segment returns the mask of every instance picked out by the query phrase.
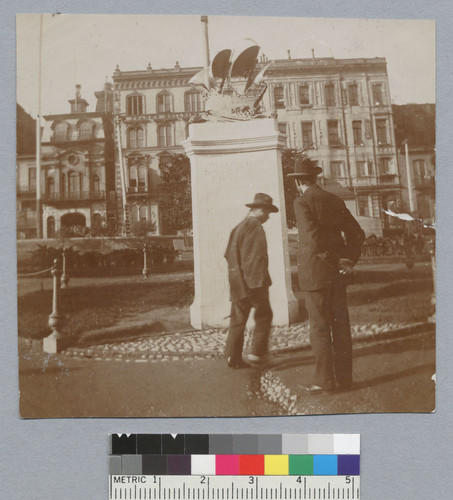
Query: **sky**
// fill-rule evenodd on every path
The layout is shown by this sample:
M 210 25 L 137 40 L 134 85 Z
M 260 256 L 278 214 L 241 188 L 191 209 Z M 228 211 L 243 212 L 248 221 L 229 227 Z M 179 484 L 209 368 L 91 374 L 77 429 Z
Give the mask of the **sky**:
M 94 92 L 101 89 L 106 79 L 110 81 L 117 64 L 122 71 L 145 70 L 149 62 L 156 69 L 173 67 L 177 60 L 181 66 L 202 66 L 204 59 L 202 27 L 199 16 L 115 15 L 60 15 L 42 15 L 42 82 L 41 115 L 69 112 L 68 100 L 74 97 L 76 84 L 82 84 L 82 97 L 89 102 L 88 112 L 96 110 Z M 386 20 L 209 16 L 209 40 L 211 60 L 219 50 L 234 47 L 241 38 L 252 38 L 261 46 L 261 50 L 270 60 L 287 58 L 289 48 L 292 58 L 310 58 L 314 49 L 316 57 L 355 58 L 362 57 L 386 57 L 392 101 L 396 104 L 435 102 L 435 22 L 427 20 Z M 39 38 L 40 14 L 18 14 L 17 19 L 17 102 L 35 118 L 38 113 Z

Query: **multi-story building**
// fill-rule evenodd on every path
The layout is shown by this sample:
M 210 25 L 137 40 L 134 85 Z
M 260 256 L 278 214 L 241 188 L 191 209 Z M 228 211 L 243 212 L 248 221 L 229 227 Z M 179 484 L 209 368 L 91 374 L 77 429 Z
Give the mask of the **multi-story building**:
M 80 85 L 76 85 L 76 94 L 74 99 L 69 100 L 70 110 L 69 114 L 49 115 L 45 116 L 45 123 L 42 135 L 42 167 L 41 171 L 43 234 L 44 238 L 54 237 L 60 229 L 65 229 L 68 234 L 83 234 L 86 227 L 101 227 L 110 224 L 116 220 L 116 199 L 114 173 L 114 157 L 113 112 L 114 97 L 111 84 L 106 83 L 103 90 L 95 93 L 97 103 L 95 112 L 87 112 L 88 102 L 82 98 Z
M 124 182 L 131 227 L 137 221 L 146 220 L 154 223 L 158 234 L 166 231 L 161 225 L 158 208 L 157 191 L 160 177 L 159 164 L 161 156 L 169 153 L 184 152 L 181 143 L 188 135 L 188 121 L 195 115 L 203 111 L 204 105 L 201 92 L 188 83 L 190 78 L 202 68 L 181 68 L 177 62 L 173 68 L 155 70 L 149 65 L 145 71 L 122 71 L 117 67 L 113 76 L 114 85 L 118 100 L 117 122 L 120 131 L 115 136 L 121 140 L 122 160 L 125 173 L 125 180 L 121 181 L 120 161 L 117 161 L 116 189 L 119 194 L 122 188 Z M 122 213 L 120 205 L 117 212 Z M 119 198 L 119 205 L 123 201 Z
M 384 215 L 382 210 L 400 203 L 400 186 L 391 102 L 385 58 L 360 59 L 313 58 L 276 60 L 270 66 L 265 75 L 268 87 L 264 102 L 265 107 L 277 114 L 280 131 L 286 134 L 288 147 L 305 149 L 323 170 L 321 181 L 332 185 L 334 181 L 354 195 L 346 197 L 346 204 L 359 221 L 366 233 L 380 235 L 392 229 L 393 221 Z
M 402 195 L 402 211 L 411 212 L 411 200 L 414 215 L 422 219 L 426 225 L 434 222 L 435 214 L 435 104 L 409 104 L 407 105 L 393 106 L 393 110 L 395 125 L 395 133 L 401 177 Z M 405 142 L 407 146 L 411 181 L 411 187 L 408 182 Z M 409 197 L 409 188 L 412 192 Z
M 16 190 L 17 200 L 16 213 L 17 239 L 31 238 L 36 237 L 37 224 L 36 215 L 36 164 L 35 159 L 36 125 L 35 120 L 29 115 L 25 111 L 21 106 L 17 105 L 17 149 L 16 164 L 17 168 L 16 179 Z
M 364 59 L 313 58 L 274 60 L 263 76 L 269 88 L 262 102 L 263 107 L 277 116 L 280 131 L 286 134 L 288 147 L 304 149 L 323 169 L 323 183 L 327 186 L 337 183 L 342 187 L 348 207 L 356 216 L 366 232 L 381 235 L 394 227 L 394 222 L 383 213 L 383 209 L 399 207 L 401 189 L 389 86 L 385 58 Z M 203 110 L 203 100 L 200 92 L 189 84 L 189 79 L 202 68 L 181 68 L 177 62 L 174 68 L 155 70 L 149 65 L 147 70 L 122 72 L 117 67 L 113 78 L 119 98 L 121 125 L 121 138 L 125 167 L 129 210 L 132 220 L 150 219 L 159 224 L 156 190 L 159 180 L 159 155 L 182 150 L 181 143 L 187 136 L 187 123 L 192 116 Z M 117 178 L 117 192 L 121 177 L 118 169 Z M 258 65 L 267 63 L 264 56 Z

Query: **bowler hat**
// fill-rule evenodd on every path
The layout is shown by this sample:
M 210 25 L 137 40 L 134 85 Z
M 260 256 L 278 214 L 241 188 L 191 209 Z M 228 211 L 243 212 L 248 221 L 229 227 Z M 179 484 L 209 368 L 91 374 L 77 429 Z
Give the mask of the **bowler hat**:
M 269 195 L 262 193 L 256 193 L 253 202 L 251 203 L 246 204 L 247 207 L 252 208 L 265 208 L 274 213 L 280 211 L 277 207 L 272 204 L 272 199 Z
M 297 177 L 317 175 L 322 172 L 322 169 L 315 164 L 315 162 L 306 160 L 296 159 L 294 169 L 294 173 L 287 174 L 288 177 Z

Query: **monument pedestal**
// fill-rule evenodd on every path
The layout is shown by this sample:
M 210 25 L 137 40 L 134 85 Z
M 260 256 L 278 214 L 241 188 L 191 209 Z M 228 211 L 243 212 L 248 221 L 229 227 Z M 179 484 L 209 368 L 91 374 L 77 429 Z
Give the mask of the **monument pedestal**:
M 262 192 L 271 196 L 280 211 L 276 214 L 270 214 L 269 220 L 263 225 L 267 238 L 269 258 L 269 272 L 273 283 L 270 289 L 270 301 L 274 314 L 273 325 L 286 325 L 298 319 L 298 303 L 292 291 L 290 270 L 283 182 L 281 163 L 281 150 L 285 145 L 283 136 L 279 135 L 276 120 L 268 118 L 247 121 L 227 122 L 210 122 L 191 124 L 189 128 L 189 137 L 183 144 L 191 163 L 192 203 L 193 217 L 194 249 L 195 297 L 190 310 L 192 327 L 199 329 L 210 327 L 224 327 L 228 325 L 230 308 L 227 266 L 224 254 L 231 230 L 247 216 L 249 209 L 244 205 L 253 201 L 255 193 Z

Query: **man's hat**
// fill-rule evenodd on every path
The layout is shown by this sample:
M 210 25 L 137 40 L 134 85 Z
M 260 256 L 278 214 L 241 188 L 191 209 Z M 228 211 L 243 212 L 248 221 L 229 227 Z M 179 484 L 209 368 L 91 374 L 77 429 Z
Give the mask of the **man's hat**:
M 317 175 L 322 172 L 321 168 L 315 165 L 315 162 L 298 159 L 296 159 L 294 169 L 294 173 L 287 174 L 288 177 L 297 177 Z
M 272 199 L 269 195 L 262 193 L 256 193 L 253 202 L 245 205 L 246 206 L 250 208 L 265 208 L 274 213 L 280 211 L 277 207 L 272 204 Z

